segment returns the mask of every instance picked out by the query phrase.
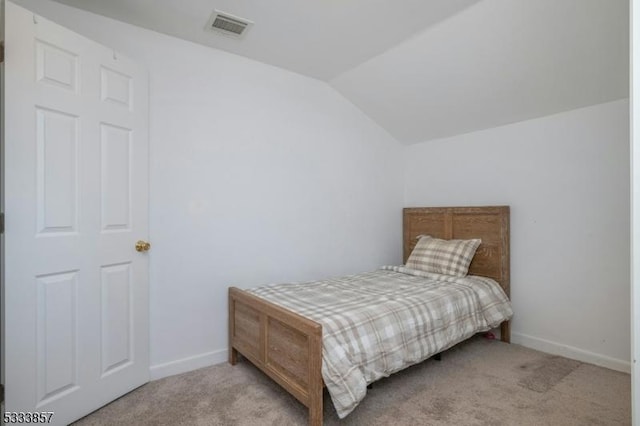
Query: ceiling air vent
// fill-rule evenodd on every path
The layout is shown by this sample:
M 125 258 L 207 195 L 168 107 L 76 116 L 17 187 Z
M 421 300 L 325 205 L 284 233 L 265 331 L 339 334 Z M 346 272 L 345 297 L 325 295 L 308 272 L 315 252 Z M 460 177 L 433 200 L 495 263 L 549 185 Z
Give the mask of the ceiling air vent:
M 218 10 L 215 10 L 207 25 L 206 29 L 233 38 L 242 38 L 245 36 L 253 22 Z

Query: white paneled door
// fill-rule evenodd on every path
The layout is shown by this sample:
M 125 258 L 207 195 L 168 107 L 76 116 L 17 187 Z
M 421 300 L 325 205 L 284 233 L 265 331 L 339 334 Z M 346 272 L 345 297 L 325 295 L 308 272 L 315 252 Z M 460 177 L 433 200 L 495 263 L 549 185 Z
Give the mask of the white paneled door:
M 5 409 L 9 412 L 53 412 L 52 424 L 66 425 L 149 380 L 148 257 L 143 243 L 136 251 L 136 242 L 148 239 L 148 85 L 146 72 L 119 54 L 9 2 L 5 3 L 5 138 L 5 359 Z

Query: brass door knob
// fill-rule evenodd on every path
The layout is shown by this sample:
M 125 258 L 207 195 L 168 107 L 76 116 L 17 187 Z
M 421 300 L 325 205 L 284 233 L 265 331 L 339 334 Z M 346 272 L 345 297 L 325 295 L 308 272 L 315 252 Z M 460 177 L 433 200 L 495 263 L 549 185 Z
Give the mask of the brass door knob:
M 147 252 L 150 248 L 151 247 L 150 243 L 142 240 L 138 240 L 135 246 L 136 251 L 141 252 Z

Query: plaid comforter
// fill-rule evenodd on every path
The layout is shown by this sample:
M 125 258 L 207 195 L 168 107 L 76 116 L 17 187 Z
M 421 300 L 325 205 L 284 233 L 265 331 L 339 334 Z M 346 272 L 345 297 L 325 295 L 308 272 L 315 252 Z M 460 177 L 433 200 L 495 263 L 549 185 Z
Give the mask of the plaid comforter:
M 455 277 L 423 272 L 399 266 L 388 266 L 372 272 L 306 283 L 280 284 L 255 288 L 247 291 L 322 324 L 323 330 L 323 352 L 322 375 L 340 419 L 349 414 L 365 396 L 367 384 L 421 361 L 475 334 L 495 327 L 513 315 L 511 304 L 498 283 L 488 278 L 473 276 Z

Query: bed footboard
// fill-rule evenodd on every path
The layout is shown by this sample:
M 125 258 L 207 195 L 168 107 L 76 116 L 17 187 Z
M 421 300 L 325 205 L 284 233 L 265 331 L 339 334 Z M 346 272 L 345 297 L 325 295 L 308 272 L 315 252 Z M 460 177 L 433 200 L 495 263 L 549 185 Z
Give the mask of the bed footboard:
M 322 361 L 322 325 L 232 286 L 229 290 L 229 361 L 232 365 L 236 365 L 238 352 L 244 356 L 285 389 L 309 409 L 309 426 L 321 426 L 323 421 L 323 381 L 321 373 Z

